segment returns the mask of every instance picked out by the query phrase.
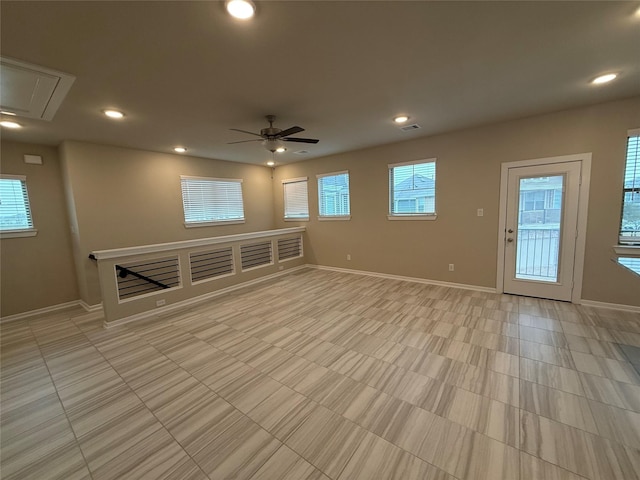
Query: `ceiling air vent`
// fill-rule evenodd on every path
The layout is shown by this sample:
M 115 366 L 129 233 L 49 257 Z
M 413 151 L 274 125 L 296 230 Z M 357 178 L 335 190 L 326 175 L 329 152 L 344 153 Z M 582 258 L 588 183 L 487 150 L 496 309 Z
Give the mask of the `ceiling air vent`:
M 416 130 L 422 128 L 417 124 L 410 124 L 412 125 L 408 125 L 400 127 L 398 128 L 403 131 L 409 131 Z
M 293 153 L 300 155 L 305 155 L 309 153 L 309 151 L 305 150 L 298 150 L 300 151 L 296 151 Z
M 24 62 L 7 58 L 0 57 L 0 107 L 3 112 L 9 112 L 17 116 L 51 121 L 75 80 L 75 76 Z

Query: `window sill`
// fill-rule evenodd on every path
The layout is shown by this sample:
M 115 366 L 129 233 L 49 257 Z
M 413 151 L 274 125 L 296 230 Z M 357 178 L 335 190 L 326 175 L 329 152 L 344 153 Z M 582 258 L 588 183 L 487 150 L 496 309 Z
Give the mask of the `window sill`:
M 432 221 L 437 219 L 437 214 L 431 214 L 427 215 L 387 215 L 388 220 L 392 220 L 394 221 L 398 220 L 423 221 Z
M 218 226 L 227 225 L 240 224 L 244 224 L 245 220 L 243 219 L 241 220 L 218 221 L 206 222 L 188 223 L 184 223 L 185 228 L 193 228 L 199 227 Z
M 613 248 L 617 255 L 625 255 L 640 256 L 640 245 L 614 245 Z
M 299 218 L 284 218 L 284 221 L 287 222 L 301 222 L 299 221 L 307 222 L 309 221 L 309 217 L 301 217 Z
M 321 221 L 347 221 L 351 220 L 351 216 L 349 215 L 347 216 L 318 216 L 318 220 Z
M 33 237 L 37 235 L 37 229 L 26 229 L 22 230 L 14 230 L 0 231 L 0 239 L 10 238 L 29 237 Z

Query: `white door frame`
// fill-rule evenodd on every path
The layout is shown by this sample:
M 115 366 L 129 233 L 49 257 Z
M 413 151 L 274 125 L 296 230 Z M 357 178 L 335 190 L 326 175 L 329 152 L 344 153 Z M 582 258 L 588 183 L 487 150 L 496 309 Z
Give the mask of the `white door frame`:
M 578 218 L 573 280 L 574 285 L 571 297 L 571 303 L 581 304 L 581 298 L 586 238 L 587 218 L 589 194 L 591 162 L 592 153 L 582 153 L 578 154 L 501 163 L 501 172 L 498 239 L 497 273 L 496 288 L 497 293 L 504 293 L 504 265 L 506 230 L 507 186 L 509 169 L 513 168 L 534 166 L 577 161 L 581 161 L 581 177 L 579 189 Z

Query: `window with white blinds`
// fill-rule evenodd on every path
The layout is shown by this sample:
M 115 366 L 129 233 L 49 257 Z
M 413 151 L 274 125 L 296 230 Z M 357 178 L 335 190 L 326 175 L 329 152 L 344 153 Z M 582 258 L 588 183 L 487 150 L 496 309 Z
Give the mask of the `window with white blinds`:
M 436 213 L 435 205 L 436 165 L 435 159 L 389 165 L 389 217 L 434 217 Z
M 327 218 L 348 219 L 350 215 L 349 172 L 337 172 L 328 174 L 318 175 L 319 215 L 321 217 Z
M 306 220 L 309 218 L 308 201 L 308 182 L 307 177 L 294 179 L 283 180 L 284 204 L 284 218 L 287 220 Z
M 0 232 L 5 233 L 34 231 L 25 176 L 3 175 L 0 178 Z
M 181 176 L 181 183 L 185 225 L 189 227 L 225 223 L 244 223 L 244 212 L 242 192 L 242 179 L 222 179 Z
M 620 243 L 636 243 L 640 244 L 640 129 L 629 132 L 627 143 L 625 168 L 623 186 L 623 201 L 620 234 Z

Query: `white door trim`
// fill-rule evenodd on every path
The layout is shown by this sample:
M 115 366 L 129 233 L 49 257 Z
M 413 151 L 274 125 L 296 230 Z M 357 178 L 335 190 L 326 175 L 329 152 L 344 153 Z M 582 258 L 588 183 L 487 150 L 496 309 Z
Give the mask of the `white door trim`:
M 504 266 L 505 244 L 506 218 L 508 173 L 510 168 L 524 167 L 577 161 L 581 161 L 581 180 L 579 188 L 578 221 L 573 278 L 574 284 L 571 299 L 572 303 L 580 304 L 581 300 L 582 285 L 583 277 L 589 193 L 592 152 L 570 155 L 501 163 L 501 171 L 498 242 L 496 293 L 504 293 Z

